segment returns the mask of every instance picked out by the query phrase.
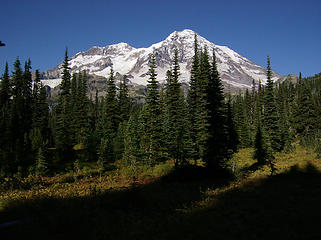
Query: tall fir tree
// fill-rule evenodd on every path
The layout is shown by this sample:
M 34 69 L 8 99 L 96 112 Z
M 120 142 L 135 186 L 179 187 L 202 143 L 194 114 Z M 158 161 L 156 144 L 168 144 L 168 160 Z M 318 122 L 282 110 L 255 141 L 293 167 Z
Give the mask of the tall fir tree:
M 229 156 L 237 151 L 239 143 L 239 137 L 237 133 L 236 127 L 235 125 L 233 112 L 231 104 L 231 96 L 229 93 L 228 100 L 226 106 L 226 118 L 227 136 L 227 147 Z
M 265 88 L 264 103 L 264 124 L 267 131 L 268 136 L 270 140 L 271 147 L 273 151 L 280 151 L 280 139 L 279 118 L 278 111 L 276 102 L 275 93 L 274 83 L 272 77 L 272 72 L 270 62 L 270 58 L 268 55 L 267 60 L 267 83 Z
M 197 147 L 196 143 L 197 141 L 197 117 L 198 95 L 199 73 L 200 69 L 199 68 L 199 53 L 198 46 L 197 35 L 195 32 L 194 39 L 194 53 L 191 71 L 188 94 L 187 97 L 188 109 L 188 113 L 190 124 L 190 133 L 193 145 L 194 145 L 193 148 L 196 149 Z M 194 153 L 192 157 L 194 160 L 198 159 L 199 157 L 198 151 L 194 151 Z
M 63 64 L 62 79 L 60 86 L 60 90 L 58 98 L 58 103 L 55 109 L 56 120 L 55 125 L 55 142 L 57 150 L 59 154 L 59 160 L 66 161 L 70 161 L 74 158 L 72 149 L 74 141 L 73 140 L 72 116 L 71 87 L 71 77 L 68 56 L 67 48 L 66 47 L 64 60 Z
M 145 118 L 146 126 L 146 133 L 147 137 L 146 141 L 147 160 L 147 164 L 153 165 L 159 162 L 162 158 L 163 150 L 161 144 L 161 128 L 162 130 L 160 119 L 161 121 L 160 115 L 161 111 L 160 110 L 160 98 L 158 88 L 158 82 L 156 78 L 157 77 L 156 68 L 156 63 L 155 56 L 153 53 L 151 60 L 148 73 L 149 77 L 147 88 L 146 104 L 143 113 L 147 117 Z
M 0 109 L 6 105 L 9 104 L 10 99 L 11 95 L 11 89 L 9 76 L 8 67 L 8 63 L 6 63 L 5 68 L 3 75 L 1 79 L 0 86 Z
M 172 71 L 169 70 L 167 73 L 167 78 L 165 100 L 165 109 L 166 127 L 165 129 L 167 137 L 167 141 L 166 145 L 170 157 L 174 158 L 176 167 L 185 163 L 187 154 L 187 149 L 186 149 L 188 137 L 186 137 L 187 125 L 186 125 L 188 120 L 185 114 L 185 105 L 184 96 L 181 90 L 181 84 L 179 80 L 180 71 L 179 73 L 178 51 L 176 48 L 174 51 L 174 58 L 173 62 Z
M 11 126 L 11 117 L 10 113 L 11 97 L 11 87 L 9 75 L 8 70 L 8 63 L 5 64 L 5 70 L 1 79 L 0 86 L 0 136 L 1 134 L 0 143 L 0 171 L 3 173 L 7 173 L 11 170 L 9 168 L 10 158 L 11 153 L 12 155 L 11 143 L 12 139 Z
M 102 132 L 102 136 L 99 151 L 99 162 L 103 165 L 107 163 L 113 162 L 115 160 L 114 149 L 114 142 L 119 122 L 118 109 L 118 105 L 116 93 L 116 88 L 113 68 L 111 66 L 110 75 L 106 83 L 107 89 L 107 93 L 103 105 L 100 123 L 100 128 Z
M 12 139 L 11 138 L 12 147 L 11 145 L 12 153 L 12 159 L 10 159 L 11 170 L 15 173 L 22 164 L 22 160 L 24 156 L 24 122 L 23 117 L 24 109 L 23 86 L 24 88 L 23 79 L 23 73 L 18 57 L 14 64 L 14 71 L 12 77 L 13 82 L 12 93 L 12 101 L 10 114 L 11 116 L 10 131 Z
M 254 151 L 253 158 L 257 160 L 258 164 L 265 164 L 268 162 L 273 160 L 274 158 L 272 152 L 272 150 L 264 128 L 261 124 L 261 119 L 259 118 L 258 120 L 257 127 L 254 144 Z
M 196 134 L 196 147 L 199 157 L 204 160 L 206 156 L 207 152 L 207 142 L 209 137 L 209 133 L 208 129 L 209 125 L 209 115 L 207 103 L 207 90 L 208 82 L 210 78 L 210 66 L 208 53 L 206 47 L 201 53 L 199 72 L 199 76 L 197 84 L 197 95 L 196 118 L 196 122 L 195 126 Z
M 32 120 L 30 136 L 30 139 L 32 143 L 32 147 L 35 155 L 35 151 L 38 151 L 40 147 L 42 147 L 45 142 L 49 140 L 49 131 L 48 127 L 49 115 L 49 110 L 46 93 L 45 87 L 41 84 L 40 79 L 39 71 L 37 69 L 35 72 L 35 77 L 33 89 L 33 93 Z
M 224 167 L 226 162 L 230 158 L 230 153 L 228 147 L 228 135 L 226 122 L 225 107 L 224 99 L 223 86 L 218 73 L 217 69 L 215 53 L 213 48 L 213 61 L 211 66 L 210 77 L 207 86 L 207 105 L 209 117 L 209 123 L 208 130 L 209 136 L 207 140 L 206 147 L 207 149 L 206 154 L 205 161 L 208 167 L 215 169 L 222 167 Z
M 139 132 L 139 126 L 140 124 L 138 116 L 139 116 L 139 112 L 134 112 L 130 117 L 128 121 L 126 126 L 126 130 L 124 136 L 124 151 L 123 158 L 126 165 L 131 166 L 137 166 L 137 164 L 141 163 L 142 157 L 140 145 L 141 138 L 141 134 Z
M 119 102 L 118 100 L 119 115 L 120 121 L 127 121 L 129 118 L 131 101 L 130 100 L 128 87 L 127 82 L 127 77 L 125 74 L 120 82 L 119 87 L 119 92 L 118 96 Z

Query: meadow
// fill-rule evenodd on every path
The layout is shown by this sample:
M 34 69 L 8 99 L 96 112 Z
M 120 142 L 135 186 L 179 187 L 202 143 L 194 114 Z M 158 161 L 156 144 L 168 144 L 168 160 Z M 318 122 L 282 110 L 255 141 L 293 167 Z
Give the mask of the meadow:
M 76 171 L 71 171 L 51 177 L 39 177 L 35 176 L 8 178 L 1 178 L 0 197 L 0 235 L 15 239 L 19 237 L 38 239 L 170 239 L 315 239 L 321 239 L 321 159 L 311 150 L 297 146 L 293 152 L 275 154 L 277 172 L 271 177 L 269 165 L 258 166 L 252 158 L 253 149 L 242 149 L 232 158 L 229 170 L 214 175 L 199 164 L 174 170 L 174 162 L 168 161 L 150 168 L 144 166 L 126 167 L 120 161 L 110 166 L 110 170 L 102 174 L 92 165 L 84 164 Z

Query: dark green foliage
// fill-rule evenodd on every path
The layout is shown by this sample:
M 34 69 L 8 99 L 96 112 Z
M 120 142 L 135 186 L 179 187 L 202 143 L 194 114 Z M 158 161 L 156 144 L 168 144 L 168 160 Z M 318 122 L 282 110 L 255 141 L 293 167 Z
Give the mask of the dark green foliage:
M 129 119 L 130 109 L 130 104 L 131 104 L 129 96 L 129 92 L 127 84 L 127 79 L 126 75 L 125 75 L 119 85 L 118 103 L 119 107 L 119 115 L 120 121 L 126 121 Z
M 12 152 L 12 147 L 10 141 L 12 141 L 11 128 L 11 118 L 10 109 L 11 99 L 10 101 L 11 93 L 11 89 L 9 76 L 8 71 L 8 63 L 6 63 L 5 70 L 2 77 L 0 84 L 0 136 L 1 134 L 0 141 L 0 168 L 4 173 L 9 171 L 10 156 Z
M 196 118 L 196 122 L 195 126 L 196 134 L 196 147 L 199 157 L 203 159 L 206 155 L 207 151 L 207 143 L 209 135 L 208 126 L 209 128 L 209 115 L 207 103 L 207 88 L 208 82 L 210 78 L 210 68 L 209 57 L 206 49 L 201 52 L 200 67 L 198 79 L 197 90 L 197 95 Z
M 38 128 L 40 131 L 44 139 L 48 139 L 49 135 L 48 123 L 49 117 L 49 109 L 47 101 L 46 90 L 44 86 L 40 83 L 39 72 L 40 71 L 36 70 L 35 75 L 34 85 L 33 92 L 33 108 L 32 113 L 33 111 L 32 120 L 32 129 Z
M 126 164 L 131 166 L 135 165 L 139 162 L 141 162 L 141 158 L 142 158 L 140 142 L 141 140 L 141 133 L 139 132 L 139 128 L 140 122 L 139 124 L 138 114 L 140 113 L 134 112 L 130 117 L 127 123 L 124 139 L 124 151 L 123 158 Z
M 221 81 L 217 70 L 216 59 L 214 49 L 213 52 L 213 60 L 210 73 L 210 77 L 206 87 L 207 93 L 207 104 L 209 119 L 208 132 L 209 136 L 207 140 L 207 150 L 205 159 L 204 159 L 208 166 L 209 167 L 215 169 L 225 166 L 225 162 L 230 159 L 230 152 L 228 148 L 229 143 L 228 138 L 228 131 L 226 123 L 227 121 L 225 109 L 224 97 L 223 90 L 223 86 Z
M 148 73 L 149 77 L 147 88 L 146 104 L 143 113 L 146 117 L 143 122 L 146 124 L 146 137 L 145 148 L 147 155 L 147 162 L 149 165 L 153 165 L 160 161 L 162 158 L 161 130 L 160 104 L 160 100 L 158 88 L 158 82 L 156 78 L 157 75 L 156 70 L 155 56 L 152 54 L 149 71 Z
M 187 97 L 188 109 L 188 115 L 190 123 L 190 131 L 191 139 L 193 146 L 195 150 L 197 146 L 196 142 L 197 140 L 197 116 L 198 96 L 198 92 L 199 70 L 199 56 L 198 47 L 197 36 L 195 33 L 194 39 L 195 37 L 194 44 L 194 55 L 192 65 L 190 81 L 189 85 L 189 89 Z M 195 161 L 198 157 L 199 159 L 198 151 L 195 151 L 192 157 Z
M 47 170 L 47 165 L 45 152 L 45 148 L 43 147 L 39 147 L 37 154 L 37 158 L 35 166 L 35 174 L 39 176 L 39 175 L 42 176 L 46 174 Z
M 107 82 L 107 93 L 103 103 L 102 112 L 100 117 L 100 121 L 101 141 L 99 149 L 99 156 L 100 162 L 109 163 L 115 161 L 114 146 L 114 140 L 116 136 L 117 131 L 119 122 L 118 107 L 116 92 L 116 88 L 113 69 L 111 66 L 110 76 Z
M 270 148 L 268 137 L 267 137 L 265 132 L 264 127 L 261 126 L 260 119 L 257 125 L 257 128 L 255 137 L 254 148 L 255 149 L 253 157 L 255 159 L 258 161 L 258 164 L 265 164 L 272 161 L 274 158 L 273 156 L 271 146 Z
M 33 172 L 41 176 L 53 167 L 59 171 L 66 166 L 77 166 L 78 174 L 85 161 L 97 162 L 101 173 L 106 170 L 108 165 L 116 160 L 129 166 L 133 171 L 141 164 L 152 166 L 166 159 L 173 159 L 176 167 L 187 164 L 191 158 L 195 161 L 201 159 L 211 171 L 225 167 L 232 154 L 242 147 L 256 147 L 254 156 L 260 164 L 270 164 L 271 172 L 275 172 L 273 152 L 292 149 L 294 143 L 298 142 L 320 153 L 321 119 L 321 74 L 303 80 L 301 75 L 297 84 L 287 82 L 273 83 L 269 56 L 267 71 L 267 85 L 263 86 L 253 81 L 252 91 L 247 90 L 235 96 L 228 95 L 228 100 L 224 96 L 222 83 L 217 70 L 215 52 L 211 64 L 207 48 L 199 52 L 196 34 L 189 92 L 186 100 L 179 78 L 178 49 L 174 51 L 173 65 L 167 73 L 167 80 L 160 92 L 157 78 L 155 56 L 151 58 L 145 104 L 131 101 L 125 75 L 120 82 L 118 91 L 116 87 L 113 67 L 106 85 L 106 96 L 99 98 L 97 90 L 95 99 L 87 97 L 87 72 L 75 73 L 71 77 L 66 49 L 59 95 L 47 102 L 47 91 L 40 81 L 40 73 L 36 69 L 33 82 L 32 77 L 30 60 L 26 62 L 22 71 L 19 59 L 14 63 L 14 71 L 10 77 L 7 64 L 0 83 L 0 166 L 2 173 L 8 174 Z
M 72 148 L 74 143 L 73 140 L 72 115 L 73 111 L 72 112 L 71 89 L 71 78 L 69 65 L 68 60 L 67 50 L 66 48 L 64 62 L 63 64 L 62 81 L 60 85 L 60 92 L 58 98 L 58 103 L 55 109 L 56 113 L 55 132 L 55 144 L 57 149 L 59 153 L 59 159 L 63 161 L 70 161 L 73 157 L 73 153 Z
M 5 68 L 5 70 L 1 79 L 0 86 L 0 108 L 4 107 L 4 106 L 9 104 L 11 93 L 10 83 L 8 69 L 8 63 L 6 63 Z
M 178 51 L 179 50 L 175 49 L 174 54 L 174 59 L 173 63 L 172 70 L 167 72 L 167 80 L 165 89 L 166 93 L 165 94 L 165 130 L 167 151 L 169 156 L 175 160 L 175 166 L 177 167 L 185 163 L 188 155 L 189 157 L 189 137 L 188 133 L 189 129 L 187 129 L 188 124 L 188 120 L 185 109 L 186 107 L 183 93 L 181 89 L 181 83 L 179 83 L 179 74 Z
M 68 52 L 66 47 L 65 51 L 65 55 L 63 64 L 62 81 L 60 85 L 60 91 L 61 89 L 60 96 L 70 95 L 71 81 L 70 82 L 71 77 L 69 64 L 68 57 Z
M 251 133 L 250 135 L 249 121 L 248 117 L 244 98 L 241 93 L 240 94 L 236 96 L 233 102 L 233 107 L 234 117 L 236 125 L 236 128 L 237 134 L 239 138 L 239 147 L 245 148 L 246 147 L 250 147 L 251 145 L 251 137 L 250 139 Z
M 267 131 L 267 133 L 271 142 L 271 147 L 273 151 L 280 151 L 281 149 L 281 144 L 279 124 L 279 116 L 277 108 L 276 100 L 275 96 L 274 83 L 272 79 L 272 73 L 270 63 L 270 58 L 268 55 L 267 66 L 267 82 L 265 90 L 264 101 L 264 125 Z
M 308 85 L 307 83 L 301 81 L 298 85 L 298 92 L 296 105 L 294 109 L 293 123 L 297 134 L 302 135 L 307 135 L 311 134 L 315 130 L 317 122 L 317 115 L 315 104 L 313 99 L 312 90 Z
M 234 119 L 231 103 L 231 97 L 229 94 L 228 99 L 226 106 L 226 118 L 227 136 L 227 148 L 229 152 L 228 154 L 230 155 L 236 152 L 237 152 L 238 147 L 239 143 L 239 138 L 238 133 L 237 133 L 235 124 Z
M 124 141 L 126 130 L 127 124 L 127 120 L 120 122 L 118 127 L 117 134 L 115 137 L 114 142 L 114 149 L 113 149 L 115 157 L 115 160 L 118 160 L 122 158 L 124 151 Z

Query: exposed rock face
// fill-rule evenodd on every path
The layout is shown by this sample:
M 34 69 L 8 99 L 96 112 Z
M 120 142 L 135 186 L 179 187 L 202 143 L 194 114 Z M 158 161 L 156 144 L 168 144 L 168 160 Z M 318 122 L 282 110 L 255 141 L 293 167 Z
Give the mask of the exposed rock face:
M 78 53 L 70 58 L 70 66 L 72 72 L 77 72 L 85 70 L 89 73 L 108 78 L 112 64 L 116 75 L 121 76 L 126 74 L 131 82 L 135 84 L 146 85 L 149 77 L 145 75 L 148 71 L 148 65 L 152 54 L 155 54 L 157 67 L 158 79 L 161 83 L 166 77 L 166 71 L 170 68 L 175 48 L 179 50 L 180 76 L 182 82 L 188 83 L 190 77 L 190 73 L 194 51 L 194 38 L 195 32 L 191 30 L 186 30 L 179 32 L 174 32 L 167 37 L 164 41 L 154 44 L 147 48 L 134 48 L 126 43 L 121 43 L 103 47 L 93 47 L 87 51 Z M 198 40 L 200 48 L 207 48 L 210 56 L 214 48 L 221 78 L 226 88 L 233 91 L 240 89 L 250 88 L 254 79 L 255 82 L 261 81 L 264 85 L 266 81 L 266 69 L 254 63 L 225 46 L 219 46 L 198 35 Z M 56 68 L 47 71 L 42 74 L 42 79 L 56 79 L 59 85 L 59 82 L 62 64 L 59 64 Z M 279 74 L 273 73 L 274 81 L 281 77 Z

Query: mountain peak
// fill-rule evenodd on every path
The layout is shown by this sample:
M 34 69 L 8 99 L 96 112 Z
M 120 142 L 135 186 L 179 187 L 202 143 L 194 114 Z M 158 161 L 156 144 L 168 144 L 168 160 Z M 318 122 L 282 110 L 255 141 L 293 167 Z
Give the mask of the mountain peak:
M 194 35 L 197 34 L 197 33 L 192 30 L 188 29 L 185 29 L 181 31 L 175 31 L 170 34 L 166 39 L 167 41 L 176 40 L 182 38 L 188 39 L 186 38 L 194 39 Z
M 169 37 L 174 36 L 190 36 L 190 35 L 194 36 L 196 32 L 190 29 L 185 29 L 181 31 L 175 31 L 170 34 Z
M 180 76 L 180 81 L 188 83 L 190 79 L 190 73 L 194 52 L 194 39 L 195 31 L 188 29 L 183 29 L 185 30 L 172 32 L 166 39 L 147 48 L 133 48 L 127 43 L 122 42 L 104 47 L 94 47 L 85 52 L 78 53 L 71 58 L 70 65 L 73 72 L 85 70 L 89 73 L 109 78 L 110 68 L 112 64 L 116 75 L 125 75 L 134 83 L 146 85 L 148 78 L 146 74 L 148 71 L 148 64 L 152 53 L 156 54 L 156 59 L 158 79 L 161 82 L 165 81 L 167 71 L 170 67 L 172 63 L 175 48 L 179 50 Z M 218 69 L 221 78 L 224 84 L 230 88 L 239 89 L 250 88 L 253 80 L 256 82 L 261 81 L 263 84 L 266 80 L 266 68 L 259 66 L 227 47 L 216 45 L 201 36 L 197 35 L 198 44 L 200 49 L 206 48 L 210 51 L 215 48 Z M 48 78 L 59 78 L 63 64 L 59 64 L 55 69 L 46 71 L 43 75 Z M 275 81 L 280 75 L 275 74 Z

